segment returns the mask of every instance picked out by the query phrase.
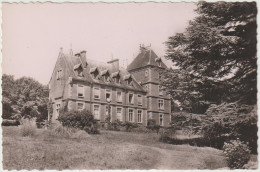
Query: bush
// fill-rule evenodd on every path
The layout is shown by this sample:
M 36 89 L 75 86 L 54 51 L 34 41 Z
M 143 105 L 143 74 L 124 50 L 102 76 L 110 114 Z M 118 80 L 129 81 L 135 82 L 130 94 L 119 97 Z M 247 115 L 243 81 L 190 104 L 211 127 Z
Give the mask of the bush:
M 224 143 L 223 136 L 224 135 L 228 133 L 229 133 L 229 129 L 223 126 L 224 125 L 220 122 L 215 122 L 215 123 L 208 125 L 204 126 L 202 129 L 203 139 L 210 144 L 209 145 L 209 146 L 217 148 L 222 148 Z
M 153 131 L 156 131 L 158 135 L 160 129 L 160 125 L 157 125 L 155 120 L 153 119 L 148 119 L 147 122 L 147 128 Z
M 125 126 L 125 130 L 128 132 L 132 131 L 133 129 L 138 127 L 138 124 L 129 122 L 126 122 L 122 125 Z
M 17 120 L 9 120 L 3 119 L 2 124 L 2 126 L 16 126 L 20 125 L 20 122 Z
M 71 137 L 73 133 L 75 133 L 77 130 L 75 128 L 67 127 L 60 125 L 55 126 L 52 130 L 51 128 L 51 134 L 55 136 L 67 138 Z
M 33 119 L 21 119 L 21 124 L 20 127 L 19 125 L 21 134 L 23 137 L 30 136 L 28 137 L 33 136 L 34 136 L 36 132 L 36 127 L 37 129 L 34 117 Z
M 236 140 L 232 140 L 229 142 L 224 143 L 223 150 L 224 148 L 224 154 L 226 155 L 228 166 L 233 169 L 240 169 L 246 164 L 247 164 L 250 159 L 250 150 L 247 144 L 245 144 L 238 139 Z
M 82 110 L 84 111 L 73 111 L 65 112 L 65 111 L 59 115 L 58 120 L 59 121 L 63 124 L 62 125 L 67 127 L 74 128 L 78 129 L 83 130 L 90 134 L 98 134 L 100 133 L 98 129 L 99 128 L 98 123 L 98 121 L 94 119 L 93 115 L 88 111 L 86 110 Z
M 161 128 L 159 131 L 159 136 L 160 134 L 159 140 L 166 143 L 170 143 L 172 139 L 174 139 L 176 135 L 176 130 L 172 127 L 170 128 Z

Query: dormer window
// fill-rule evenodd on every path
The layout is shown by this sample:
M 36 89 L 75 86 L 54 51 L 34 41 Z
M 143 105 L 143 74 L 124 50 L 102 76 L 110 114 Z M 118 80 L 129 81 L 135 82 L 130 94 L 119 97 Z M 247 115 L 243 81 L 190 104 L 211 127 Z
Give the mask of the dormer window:
M 56 78 L 57 80 L 61 79 L 63 74 L 62 73 L 62 69 L 60 69 L 57 71 Z
M 99 79 L 99 72 L 97 68 L 98 67 L 94 67 L 90 69 L 90 73 L 93 79 Z
M 105 83 L 106 82 L 110 82 L 110 75 L 107 69 L 103 71 L 101 71 L 101 75 L 103 78 Z
M 111 76 L 113 79 L 115 83 L 120 84 L 120 78 L 119 71 L 117 72 L 115 72 L 111 74 Z
M 133 86 L 133 80 L 131 75 L 129 75 L 131 74 L 127 75 L 124 77 L 124 81 L 125 80 L 127 85 L 132 86 Z
M 78 64 L 74 66 L 74 71 L 76 75 L 76 76 L 81 77 L 83 77 L 83 68 L 81 64 Z
M 160 59 L 159 57 L 155 59 L 155 60 L 160 68 L 162 65 L 161 57 Z

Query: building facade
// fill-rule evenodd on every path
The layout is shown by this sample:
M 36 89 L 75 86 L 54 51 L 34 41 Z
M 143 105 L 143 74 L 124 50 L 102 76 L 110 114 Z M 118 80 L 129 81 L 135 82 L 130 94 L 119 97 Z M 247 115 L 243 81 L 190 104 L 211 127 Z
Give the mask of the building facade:
M 168 126 L 170 121 L 171 106 L 169 97 L 162 89 L 159 83 L 159 71 L 165 69 L 166 65 L 161 60 L 152 50 L 144 47 L 140 47 L 140 53 L 126 69 L 119 67 L 119 59 L 112 60 L 106 63 L 96 62 L 86 57 L 86 50 L 74 55 L 72 51 L 68 54 L 64 54 L 62 51 L 60 52 L 49 83 L 49 98 L 53 104 L 53 113 L 48 115 L 55 124 L 61 108 L 67 106 L 68 110 L 80 110 L 87 109 L 95 116 L 93 117 L 103 123 L 110 114 L 111 121 L 115 121 L 117 119 L 123 122 L 127 121 L 147 125 L 147 119 L 155 119 L 157 124 L 164 126 Z

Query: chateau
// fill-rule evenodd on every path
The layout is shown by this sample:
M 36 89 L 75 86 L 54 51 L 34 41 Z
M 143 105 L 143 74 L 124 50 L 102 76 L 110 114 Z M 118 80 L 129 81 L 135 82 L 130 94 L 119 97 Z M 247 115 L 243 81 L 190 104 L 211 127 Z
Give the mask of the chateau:
M 55 122 L 59 114 L 59 110 L 66 105 L 69 110 L 81 110 L 86 109 L 93 113 L 95 119 L 99 120 L 103 123 L 110 114 L 111 122 L 117 119 L 123 122 L 127 121 L 147 125 L 147 119 L 155 119 L 157 124 L 163 126 L 168 126 L 170 122 L 171 106 L 170 98 L 161 87 L 159 81 L 160 76 L 159 71 L 167 68 L 160 58 L 156 55 L 152 49 L 146 47 L 140 46 L 140 51 L 136 58 L 128 65 L 127 70 L 119 66 L 119 60 L 115 59 L 105 63 L 96 62 L 88 58 L 85 51 L 75 54 L 72 53 L 64 54 L 61 49 L 49 83 L 49 97 L 53 104 L 53 114 L 49 114 L 49 118 L 51 118 L 52 122 Z

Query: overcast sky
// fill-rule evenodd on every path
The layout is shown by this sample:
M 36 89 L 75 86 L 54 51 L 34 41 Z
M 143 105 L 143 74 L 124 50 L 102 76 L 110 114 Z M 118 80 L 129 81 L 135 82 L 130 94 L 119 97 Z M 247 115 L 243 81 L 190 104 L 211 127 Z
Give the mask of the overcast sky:
M 43 84 L 47 84 L 50 78 L 61 47 L 65 53 L 68 53 L 71 47 L 74 53 L 78 53 L 82 50 L 87 50 L 87 58 L 95 59 L 99 61 L 107 61 L 112 58 L 119 58 L 122 64 L 126 65 L 128 60 L 128 65 L 138 53 L 139 49 L 139 44 L 151 45 L 156 54 L 162 57 L 165 53 L 165 47 L 164 43 L 169 37 L 177 32 L 182 32 L 187 26 L 189 21 L 195 17 L 194 9 L 196 8 L 195 3 L 126 3 L 122 4 L 116 3 L 61 3 L 57 4 L 53 3 L 13 4 L 5 3 L 2 5 L 3 19 L 2 31 L 3 47 L 2 51 L 3 55 L 2 67 L 3 73 L 14 75 L 16 79 L 26 75 L 34 78 Z

